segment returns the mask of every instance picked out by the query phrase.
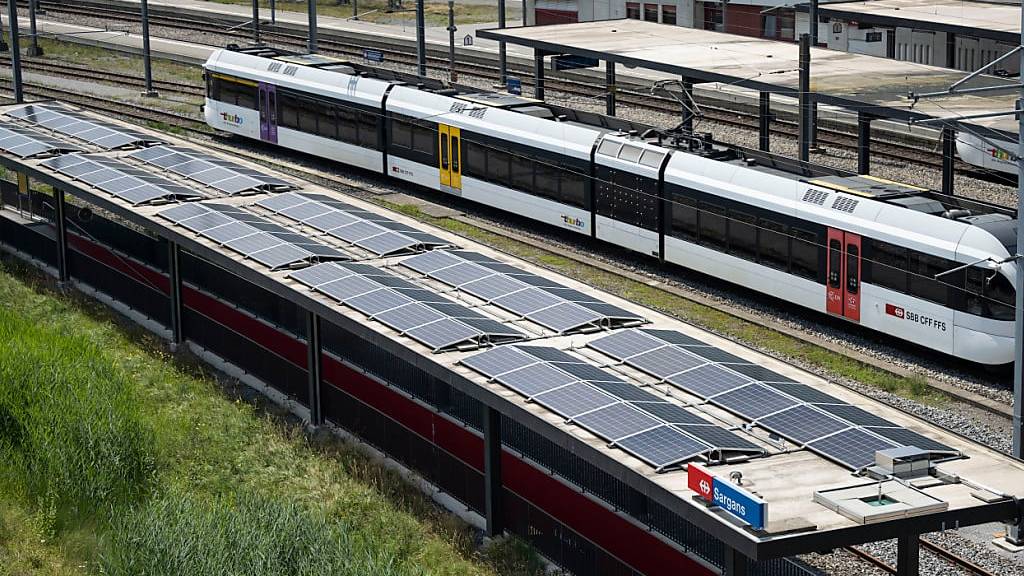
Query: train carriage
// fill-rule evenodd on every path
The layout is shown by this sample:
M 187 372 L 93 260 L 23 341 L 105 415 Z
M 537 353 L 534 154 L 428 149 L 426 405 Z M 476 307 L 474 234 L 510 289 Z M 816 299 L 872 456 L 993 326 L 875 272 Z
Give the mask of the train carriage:
M 361 67 L 332 58 L 258 49 L 216 51 L 207 64 L 206 119 L 212 127 L 365 169 L 565 229 L 697 271 L 957 357 L 988 365 L 1012 361 L 1013 333 L 1015 214 L 1005 209 L 870 177 L 825 170 L 809 173 L 807 165 L 789 169 L 783 160 L 716 143 L 708 136 L 640 127 L 614 119 L 576 112 L 517 97 L 452 88 L 439 83 Z

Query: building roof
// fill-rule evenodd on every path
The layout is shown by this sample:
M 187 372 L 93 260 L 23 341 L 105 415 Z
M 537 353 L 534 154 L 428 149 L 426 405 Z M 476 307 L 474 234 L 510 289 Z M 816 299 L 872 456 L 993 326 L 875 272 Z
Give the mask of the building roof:
M 56 172 L 45 159 L 26 159 L 0 151 L 0 164 L 84 199 L 305 308 L 420 367 L 610 473 L 753 559 L 767 559 L 892 537 L 912 531 L 918 533 L 1005 519 L 1015 513 L 1017 503 L 1000 494 L 1024 497 L 1024 463 L 776 359 L 663 314 L 440 229 L 436 229 L 373 204 L 285 176 L 235 157 L 232 163 L 299 186 L 302 192 L 228 195 L 178 179 L 182 187 L 193 187 L 203 200 L 168 205 L 132 202 L 89 182 L 88 176 Z M 331 234 L 318 234 L 312 220 L 324 217 L 310 214 L 301 227 L 282 208 L 267 209 L 267 198 L 295 198 L 298 194 L 315 195 L 320 204 L 335 203 L 343 212 L 428 234 L 461 249 L 460 256 L 532 286 L 546 286 L 566 300 L 603 304 L 644 320 L 643 328 L 658 338 L 673 338 L 684 345 L 716 347 L 718 361 L 748 364 L 751 376 L 769 371 L 773 377 L 754 379 L 806 385 L 804 394 L 828 394 L 838 402 L 857 407 L 967 456 L 939 463 L 940 470 L 972 483 L 934 482 L 918 490 L 948 505 L 948 510 L 864 525 L 814 501 L 814 493 L 822 489 L 863 485 L 865 478 L 851 476 L 851 468 L 797 443 L 783 443 L 768 428 L 754 424 L 724 404 L 667 384 L 653 365 L 618 356 L 607 345 L 594 342 L 637 328 L 600 322 L 590 329 L 561 331 L 545 325 L 542 318 L 511 311 L 511 302 L 488 301 L 467 288 L 456 293 L 451 287 L 468 283 L 462 274 L 433 274 L 429 270 L 442 270 L 419 255 L 382 257 L 364 250 L 358 263 L 337 266 L 347 272 L 327 278 L 312 268 L 278 268 L 260 258 L 247 257 L 231 239 L 209 232 L 215 227 L 229 232 L 237 223 L 202 223 L 209 211 L 200 210 L 188 226 L 165 215 L 182 207 L 205 206 L 243 222 L 281 227 L 294 236 L 307 235 L 324 245 L 348 252 L 362 249 Z M 395 307 L 370 310 L 382 300 L 355 302 L 352 294 L 373 291 L 379 296 L 400 291 L 412 297 L 417 289 L 452 301 L 440 308 L 451 314 L 458 303 L 478 316 L 457 316 L 511 328 L 529 338 L 528 346 L 549 348 L 546 358 L 557 363 L 569 355 L 590 367 L 624 382 L 632 390 L 656 395 L 662 402 L 743 439 L 748 446 L 727 463 L 711 463 L 710 470 L 722 479 L 741 472 L 744 486 L 768 502 L 769 516 L 765 531 L 752 532 L 719 509 L 696 502 L 684 467 L 660 468 L 637 456 L 636 450 L 618 446 L 583 420 L 566 419 L 553 405 L 528 396 L 470 366 L 482 350 L 499 350 L 519 343 L 489 348 L 487 342 L 455 347 L 432 345 L 429 335 L 402 328 L 400 317 L 384 318 Z M 91 156 L 131 164 L 135 170 L 158 172 L 128 158 L 133 150 L 92 150 Z M 197 147 L 168 135 L 134 127 L 171 146 Z M 362 276 L 352 281 L 369 287 L 350 292 L 347 279 Z M 18 107 L 0 107 L 0 117 Z M 210 156 L 228 160 L 222 155 L 207 151 Z
M 719 83 L 723 89 L 736 87 L 796 97 L 799 91 L 798 44 L 626 19 L 542 26 L 481 30 L 476 33 L 482 37 L 534 48 L 552 54 L 575 54 L 613 62 L 632 68 L 631 74 L 656 79 L 686 77 L 695 82 Z M 912 107 L 907 94 L 943 91 L 965 75 L 959 71 L 878 57 L 811 47 L 811 88 L 820 102 L 899 121 L 916 119 L 953 117 L 1014 109 L 1014 95 L 1002 93 L 962 94 L 922 100 Z M 954 123 L 973 131 L 1005 136 L 1016 134 L 1016 121 L 1009 116 Z M 970 87 L 1007 84 L 1006 79 L 982 76 L 972 81 Z
M 954 0 L 868 0 L 845 2 L 819 2 L 819 15 L 840 18 L 866 24 L 940 31 L 1018 44 L 1020 40 L 1020 27 L 1021 9 L 1019 3 L 1007 3 Z M 797 8 L 805 13 L 808 9 L 808 4 L 802 4 Z

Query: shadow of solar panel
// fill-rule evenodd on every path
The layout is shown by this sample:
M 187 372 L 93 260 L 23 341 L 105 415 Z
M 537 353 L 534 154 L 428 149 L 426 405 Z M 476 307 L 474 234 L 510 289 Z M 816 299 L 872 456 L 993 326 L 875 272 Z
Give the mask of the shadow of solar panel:
M 607 318 L 611 319 L 629 321 L 643 321 L 643 317 L 615 305 L 599 302 L 579 302 L 578 305 L 589 309 Z
M 706 452 L 710 451 L 710 447 L 667 426 L 663 426 L 639 433 L 621 440 L 617 443 L 619 447 L 656 468 L 660 469 L 684 462 Z
M 436 247 L 451 246 L 452 243 L 437 236 L 416 230 L 404 225 L 398 225 L 396 229 L 400 231 L 404 234 L 416 240 L 421 244 L 425 246 Z M 385 225 L 385 222 L 380 222 L 381 226 Z M 386 224 L 398 224 L 389 222 Z
M 536 363 L 501 375 L 497 379 L 500 383 L 525 396 L 530 397 L 575 382 L 576 378 L 546 364 Z
M 488 318 L 459 317 L 458 319 L 469 326 L 479 330 L 492 338 L 505 339 L 512 338 L 518 340 L 524 337 L 523 333 L 495 320 Z
M 808 447 L 825 456 L 852 469 L 858 469 L 875 463 L 875 451 L 898 447 L 895 443 L 868 433 L 861 429 L 852 428 L 810 443 Z
M 587 346 L 614 358 L 618 360 L 622 360 L 664 346 L 664 342 L 637 330 L 628 330 L 613 333 L 609 335 L 589 342 Z
M 629 364 L 659 378 L 667 378 L 673 375 L 696 367 L 706 363 L 704 359 L 688 354 L 678 347 L 670 346 L 663 347 L 632 357 L 628 360 Z
M 475 344 L 481 335 L 479 332 L 464 324 L 447 318 L 443 318 L 429 324 L 404 331 L 406 335 L 436 350 L 441 350 L 464 344 Z
M 545 289 L 548 288 L 562 288 L 561 284 L 553 280 L 537 275 L 526 272 L 520 269 L 516 273 L 508 274 L 517 280 L 536 287 Z
M 902 446 L 914 446 L 925 451 L 940 453 L 945 453 L 953 455 L 958 455 L 959 451 L 944 444 L 913 431 L 905 428 L 873 427 L 867 427 L 866 429 Z
M 752 379 L 767 382 L 796 382 L 792 379 L 762 366 L 748 363 L 741 364 L 728 364 L 729 368 L 747 376 Z
M 683 345 L 704 345 L 706 344 L 702 341 L 677 331 L 657 329 L 641 329 L 640 331 L 651 336 L 658 338 L 672 344 Z
M 376 281 L 389 287 L 394 288 L 399 288 L 415 290 L 420 290 L 420 287 L 409 281 L 389 273 L 387 274 L 364 274 L 372 277 Z M 429 291 L 424 291 L 433 295 L 432 298 L 424 301 L 435 301 L 444 302 L 448 300 Z
M 589 383 L 593 386 L 617 398 L 626 401 L 655 402 L 659 401 L 658 397 L 632 384 L 621 381 L 590 381 Z
M 516 347 L 521 351 L 529 355 L 544 361 L 583 364 L 587 364 L 580 359 L 562 350 L 548 346 L 539 346 L 521 345 Z M 612 379 L 610 374 L 607 379 Z
M 491 257 L 481 253 L 473 251 L 459 249 L 461 250 L 452 250 L 448 252 L 453 255 L 465 260 L 471 261 L 483 264 L 492 263 L 501 263 L 498 261 Z M 520 272 L 522 270 L 514 269 Z
M 613 381 L 617 379 L 611 374 L 599 368 L 588 363 L 584 363 L 574 359 L 574 362 L 556 362 L 551 365 L 569 373 L 581 380 L 588 381 Z
M 304 242 L 295 242 L 297 246 L 311 253 L 314 260 L 341 259 L 348 259 L 347 255 L 332 247 L 317 243 L 311 243 L 307 240 Z
M 309 253 L 296 246 L 288 244 L 282 244 L 257 252 L 249 254 L 248 257 L 272 269 L 288 266 L 307 259 Z
M 708 422 L 678 405 L 663 401 L 659 401 L 631 402 L 633 406 L 666 422 L 672 424 L 694 424 L 703 425 L 708 424 Z
M 404 332 L 445 318 L 442 314 L 423 305 L 418 303 L 413 303 L 377 315 L 378 320 L 401 332 Z
M 367 293 L 380 288 L 380 285 L 360 276 L 352 275 L 318 286 L 317 289 L 335 299 L 343 302 L 358 295 Z
M 845 403 L 843 404 L 816 404 L 817 407 L 839 418 L 860 426 L 872 426 L 891 427 L 896 425 L 891 422 L 857 407 Z
M 760 384 L 752 384 L 723 393 L 712 398 L 712 402 L 746 418 L 753 420 L 760 418 L 774 412 L 796 405 L 797 401 L 782 395 L 769 388 Z
M 567 419 L 572 419 L 613 404 L 618 401 L 588 385 L 581 383 L 573 383 L 533 396 L 533 400 Z
M 340 279 L 351 274 L 351 272 L 342 268 L 336 264 L 330 263 L 326 263 L 316 265 L 290 273 L 289 277 L 306 285 L 314 288 L 325 283 Z
M 398 293 L 382 287 L 374 291 L 347 299 L 344 303 L 368 316 L 374 316 L 385 311 L 392 310 L 414 301 Z
M 747 361 L 742 358 L 724 350 L 711 346 L 685 346 L 684 349 L 689 352 L 705 359 L 710 362 L 723 363 L 746 363 Z
M 687 434 L 692 436 L 714 448 L 729 451 L 751 453 L 763 453 L 764 449 L 752 442 L 735 433 L 720 427 L 712 425 L 686 425 L 677 427 Z
M 803 384 L 788 382 L 783 383 L 775 382 L 770 383 L 766 383 L 767 386 L 790 395 L 804 402 L 811 403 L 841 403 L 841 401 L 830 395 L 815 389 L 813 387 Z
M 432 291 L 420 288 L 396 288 L 396 290 L 416 301 L 425 302 L 432 302 L 437 301 L 442 298 Z
M 759 420 L 758 424 L 765 428 L 799 444 L 806 444 L 817 439 L 850 427 L 847 423 L 806 405 L 799 405 L 792 408 L 765 417 Z
M 450 254 L 443 251 L 430 251 L 402 260 L 401 264 L 421 274 L 429 274 L 440 269 L 460 263 L 460 259 Z
M 574 289 L 561 287 L 552 287 L 543 287 L 544 290 L 554 295 L 567 301 L 582 303 L 600 303 L 600 300 Z
M 521 352 L 516 347 L 510 346 L 499 347 L 461 359 L 460 363 L 477 371 L 490 378 L 537 363 L 536 359 Z
M 575 422 L 611 442 L 615 442 L 620 439 L 662 425 L 658 420 L 626 404 L 620 402 L 582 414 L 574 418 Z
M 674 386 L 703 398 L 707 398 L 726 391 L 731 390 L 750 383 L 750 379 L 725 369 L 715 364 L 707 364 L 670 377 L 666 380 Z
M 434 301 L 423 301 L 424 304 L 450 317 L 460 319 L 488 319 L 484 315 L 461 304 L 451 302 L 439 297 L 432 300 Z M 500 324 L 492 320 L 494 323 Z

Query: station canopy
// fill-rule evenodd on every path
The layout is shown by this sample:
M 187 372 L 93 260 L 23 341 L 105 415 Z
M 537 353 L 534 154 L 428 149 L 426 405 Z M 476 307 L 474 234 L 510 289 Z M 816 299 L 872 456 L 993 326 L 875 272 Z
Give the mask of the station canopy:
M 532 48 L 546 54 L 570 54 L 616 63 L 631 69 L 628 73 L 631 77 L 653 81 L 674 78 L 685 78 L 695 83 L 717 83 L 723 91 L 740 88 L 795 97 L 799 95 L 799 44 L 626 19 L 539 26 L 478 30 L 479 37 Z M 931 118 L 953 119 L 965 116 L 1014 110 L 1015 90 L 953 95 L 922 99 L 912 106 L 908 94 L 947 91 L 950 85 L 964 77 L 964 72 L 891 59 L 811 47 L 811 88 L 817 102 L 896 121 L 921 120 Z M 1016 137 L 1016 122 L 1012 115 L 973 120 L 949 120 L 950 126 L 992 137 Z M 980 87 L 1014 84 L 1004 78 L 980 75 L 963 86 Z

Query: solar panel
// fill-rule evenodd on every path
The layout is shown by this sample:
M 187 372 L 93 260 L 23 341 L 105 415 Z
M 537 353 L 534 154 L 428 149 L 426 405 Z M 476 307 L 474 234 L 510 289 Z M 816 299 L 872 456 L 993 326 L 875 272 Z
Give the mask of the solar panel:
M 706 345 L 702 341 L 679 332 L 671 330 L 653 329 L 641 329 L 640 332 L 657 338 L 671 344 L 682 345 Z
M 289 277 L 314 289 L 430 347 L 436 352 L 463 346 L 477 346 L 521 340 L 524 334 L 449 299 L 414 288 L 399 289 L 394 286 L 416 286 L 383 269 L 364 264 L 352 263 L 326 263 L 291 273 Z M 426 302 L 410 297 L 410 292 L 419 296 L 418 292 L 424 292 Z M 505 348 L 494 349 L 498 357 L 505 353 Z M 487 374 L 492 377 L 498 374 Z
M 502 374 L 500 379 L 502 384 L 527 397 L 530 397 L 579 380 L 575 377 L 544 363 L 537 363 Z
M 798 401 L 789 398 L 763 385 L 755 383 L 732 390 L 713 397 L 714 403 L 746 418 L 754 420 L 783 409 L 796 405 Z
M 728 364 L 730 368 L 752 379 L 764 382 L 794 382 L 794 380 L 762 366 L 748 363 L 740 363 L 738 364 Z
M 595 432 L 599 435 L 613 442 L 631 435 L 662 425 L 657 419 L 626 404 L 619 402 L 578 416 L 573 420 L 579 424 Z
M 824 436 L 849 428 L 850 424 L 835 418 L 808 405 L 802 404 L 775 414 L 770 415 L 758 420 L 758 424 L 769 430 L 800 444 L 806 444 Z
M 620 381 L 594 381 L 590 383 L 595 387 L 604 391 L 625 401 L 648 402 L 655 402 L 659 399 L 650 393 L 632 384 Z
M 959 451 L 937 441 L 931 439 L 911 430 L 905 428 L 893 427 L 866 427 L 866 429 L 882 436 L 891 441 L 904 446 L 914 446 L 926 451 L 942 453 L 959 454 Z
M 621 360 L 664 346 L 664 342 L 648 335 L 642 330 L 628 330 L 613 333 L 608 336 L 590 342 L 587 346 Z
M 274 197 L 260 200 L 256 205 L 308 226 L 377 255 L 384 256 L 428 251 L 433 248 L 451 246 L 450 242 L 421 231 L 413 236 L 394 230 L 405 226 L 385 217 L 368 211 L 358 210 L 347 204 L 336 201 L 324 195 L 288 192 Z M 394 224 L 390 227 L 384 224 Z
M 80 148 L 48 135 L 11 122 L 0 121 L 0 149 L 21 158 L 31 158 L 81 151 Z
M 159 139 L 135 130 L 129 129 L 113 123 L 91 117 L 57 103 L 31 104 L 7 111 L 7 115 L 33 125 L 47 128 L 59 133 L 80 139 L 107 150 L 136 146 L 144 146 L 161 143 Z
M 682 433 L 668 426 L 661 426 L 656 428 L 638 433 L 618 441 L 617 445 L 628 452 L 649 463 L 657 469 L 661 469 L 687 460 L 710 451 L 709 446 Z
M 473 369 L 490 378 L 494 378 L 500 375 L 537 363 L 536 359 L 520 351 L 518 347 L 512 346 L 502 346 L 462 359 L 460 363 Z
M 660 402 L 632 402 L 633 406 L 650 414 L 670 424 L 707 424 L 707 421 L 692 413 L 680 406 L 672 403 L 659 401 Z
M 652 375 L 663 379 L 707 363 L 704 359 L 692 355 L 685 352 L 680 348 L 667 345 L 648 352 L 629 358 L 629 364 L 638 368 Z
M 706 364 L 670 377 L 666 381 L 675 387 L 704 398 L 711 397 L 747 384 L 751 382 L 749 378 L 731 371 L 717 364 Z
M 518 349 L 534 357 L 545 361 L 570 363 L 585 364 L 581 359 L 562 350 L 547 346 L 533 346 L 519 345 Z
M 875 460 L 875 451 L 896 448 L 896 444 L 857 428 L 852 428 L 810 443 L 809 447 L 831 459 L 852 469 L 858 469 L 873 464 Z
M 782 392 L 788 394 L 804 402 L 811 403 L 826 403 L 837 402 L 838 400 L 830 395 L 804 384 L 794 383 L 788 383 L 772 382 L 765 385 Z
M 234 195 L 246 192 L 278 192 L 297 188 L 298 187 L 284 180 L 245 166 L 233 161 L 220 158 L 201 151 L 179 146 L 161 145 L 139 150 L 127 156 L 145 163 L 165 169 L 218 190 L 226 195 Z
M 560 285 L 556 282 L 497 261 L 483 255 L 461 250 L 444 252 L 436 251 L 403 260 L 401 264 L 415 271 L 521 316 L 557 333 L 566 333 L 599 326 L 619 326 L 644 322 L 641 316 L 609 304 L 600 302 L 577 291 Z
M 194 204 L 161 210 L 157 215 L 213 241 L 272 269 L 323 260 L 348 259 L 347 255 L 335 249 L 318 243 L 281 227 L 265 221 L 260 217 L 237 207 L 214 204 Z
M 845 403 L 841 403 L 836 399 L 837 404 L 816 404 L 819 408 L 839 418 L 860 426 L 893 426 L 891 422 L 857 407 Z
M 166 202 L 198 199 L 204 196 L 198 192 L 161 177 L 139 171 L 119 160 L 96 156 L 75 153 L 44 160 L 40 165 L 86 183 L 135 206 L 155 202 Z
M 713 447 L 736 452 L 765 452 L 759 446 L 733 432 L 717 426 L 709 425 L 689 425 L 685 426 L 676 426 L 682 431 Z
M 621 406 L 614 398 L 588 385 L 579 382 L 570 384 L 533 396 L 534 401 L 569 419 L 581 418 L 580 424 L 586 426 L 587 413 L 600 413 L 602 408 L 614 405 Z

